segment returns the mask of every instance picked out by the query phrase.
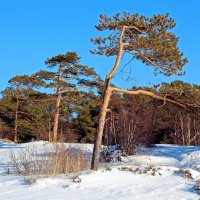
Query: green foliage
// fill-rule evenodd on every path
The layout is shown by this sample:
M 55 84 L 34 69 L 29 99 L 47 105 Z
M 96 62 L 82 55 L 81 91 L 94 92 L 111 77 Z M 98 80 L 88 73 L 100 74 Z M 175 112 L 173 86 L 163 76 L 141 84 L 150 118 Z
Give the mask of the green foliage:
M 94 69 L 84 65 L 79 64 L 81 58 L 80 58 L 76 52 L 68 52 L 65 54 L 60 54 L 51 58 L 47 59 L 45 63 L 49 69 L 50 68 L 54 71 L 50 71 L 42 70 L 34 75 L 37 77 L 46 82 L 46 88 L 53 88 L 55 89 L 60 88 L 62 94 L 63 89 L 64 90 L 78 90 L 78 87 L 83 86 L 93 87 L 97 87 L 98 85 L 98 79 L 100 80 L 99 76 L 98 76 L 94 70 Z
M 164 15 L 155 15 L 150 18 L 137 14 L 131 14 L 124 11 L 123 15 L 117 14 L 112 17 L 109 17 L 105 15 L 100 15 L 100 23 L 95 27 L 100 31 L 107 31 L 108 35 L 105 37 L 98 37 L 91 40 L 98 47 L 90 53 L 96 54 L 110 56 L 116 55 L 118 51 L 119 47 L 119 39 L 121 31 L 124 26 L 126 27 L 123 37 L 124 48 L 124 52 L 126 52 L 133 56 L 133 58 L 137 59 L 148 66 L 154 66 L 155 73 L 162 73 L 168 76 L 174 74 L 183 75 L 182 69 L 184 65 L 188 62 L 186 58 L 183 58 L 183 53 L 179 52 L 178 43 L 179 38 L 174 35 L 170 30 L 175 28 L 175 22 L 168 14 Z
M 78 140 L 80 142 L 85 142 L 90 143 L 94 141 L 95 132 L 97 124 L 97 118 L 99 113 L 100 105 L 100 97 L 91 92 L 87 93 L 86 92 L 83 92 L 79 93 L 77 98 L 75 102 L 74 113 L 76 113 L 74 121 L 74 126 L 75 132 L 79 135 Z
M 48 59 L 45 63 L 50 70 L 42 70 L 31 76 L 26 75 L 13 77 L 9 82 L 9 86 L 2 94 L 2 98 L 0 101 L 1 108 L 0 109 L 0 118 L 4 123 L 4 127 L 10 130 L 12 140 L 13 133 L 17 122 L 17 128 L 18 138 L 22 141 L 30 140 L 31 138 L 48 140 L 52 129 L 55 110 L 55 106 L 56 95 L 60 95 L 62 100 L 58 110 L 60 110 L 59 117 L 59 124 L 58 131 L 60 136 L 73 141 L 77 140 L 91 142 L 94 137 L 95 124 L 91 111 L 84 108 L 87 104 L 89 109 L 93 109 L 97 104 L 99 97 L 97 97 L 98 91 L 102 84 L 102 80 L 96 73 L 93 68 L 80 64 L 80 57 L 74 52 L 68 52 L 65 54 L 61 54 Z M 46 94 L 38 91 L 41 88 L 48 88 L 57 89 L 56 94 Z M 78 124 L 77 118 L 81 119 Z M 16 122 L 16 111 L 18 116 Z
M 16 76 L 10 79 L 9 82 L 11 86 L 11 87 L 20 89 L 24 89 L 36 87 L 42 86 L 46 85 L 44 84 L 46 83 L 39 78 L 34 76 L 22 75 L 24 76 Z
M 169 84 L 167 83 L 163 83 L 159 90 L 160 93 L 163 94 L 167 94 L 167 95 L 180 101 L 182 101 L 186 104 L 193 104 L 195 108 L 195 105 L 200 105 L 200 86 L 187 83 L 186 83 L 182 81 L 178 81 L 178 80 Z
M 45 60 L 45 64 L 49 66 L 48 67 L 52 68 L 53 67 L 58 66 L 56 65 L 60 65 L 61 68 L 65 68 L 63 67 L 68 66 L 70 67 L 72 65 L 78 64 L 80 60 L 80 58 L 77 54 L 76 52 L 68 52 L 65 54 L 60 54 L 51 58 L 48 58 L 46 62 Z M 73 72 L 73 69 L 71 68 L 68 69 L 72 69 Z
M 5 126 L 10 129 L 11 137 L 10 139 L 12 139 L 14 128 L 15 114 L 17 108 L 18 111 L 18 136 L 19 140 L 26 141 L 31 139 L 32 138 L 37 138 L 37 134 L 42 130 L 43 130 L 43 135 L 48 128 L 48 122 L 46 122 L 48 119 L 47 108 L 47 104 L 45 100 L 47 99 L 47 95 L 31 89 L 22 89 L 19 98 L 19 104 L 18 109 L 16 106 L 16 97 L 15 90 L 10 89 L 12 88 L 8 88 L 3 92 L 3 96 L 0 102 L 0 117 L 3 121 Z

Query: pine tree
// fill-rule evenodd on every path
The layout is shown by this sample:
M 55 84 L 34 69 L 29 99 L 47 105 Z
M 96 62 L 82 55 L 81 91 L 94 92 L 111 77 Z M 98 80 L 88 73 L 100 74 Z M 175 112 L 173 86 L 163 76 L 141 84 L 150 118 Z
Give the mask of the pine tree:
M 56 95 L 56 101 L 54 117 L 53 134 L 53 141 L 57 141 L 58 133 L 59 109 L 62 97 L 65 93 L 84 90 L 93 88 L 98 87 L 98 80 L 101 80 L 100 79 L 94 70 L 94 69 L 84 65 L 79 64 L 81 59 L 76 52 L 68 52 L 65 54 L 60 54 L 51 58 L 47 59 L 45 63 L 50 70 L 49 71 L 45 70 L 43 70 L 39 72 L 34 76 L 36 76 L 45 81 L 46 81 L 46 88 L 48 88 L 56 90 L 55 97 Z
M 22 76 L 16 76 L 10 79 L 9 82 L 9 86 L 3 93 L 3 97 L 5 97 L 4 101 L 1 101 L 1 103 L 3 103 L 5 107 L 6 108 L 12 111 L 15 111 L 12 114 L 14 118 L 14 127 L 13 140 L 16 144 L 18 141 L 18 130 L 19 120 L 19 116 L 21 113 L 25 113 L 21 110 L 21 106 L 28 98 L 29 100 L 29 94 L 34 91 L 31 88 L 35 87 L 37 85 L 42 85 L 44 84 L 41 80 L 36 77 L 28 76 L 29 75 L 26 75 Z
M 183 53 L 180 52 L 178 46 L 178 38 L 171 31 L 176 25 L 174 20 L 167 15 L 155 15 L 150 18 L 137 14 L 131 14 L 124 11 L 123 15 L 117 14 L 112 17 L 109 17 L 105 15 L 100 15 L 100 23 L 95 27 L 100 31 L 105 31 L 109 34 L 104 37 L 99 37 L 91 40 L 93 43 L 97 45 L 97 48 L 90 53 L 101 55 L 112 56 L 116 55 L 117 56 L 115 64 L 113 68 L 106 78 L 104 90 L 104 96 L 100 114 L 97 132 L 94 145 L 93 155 L 91 168 L 97 171 L 99 163 L 99 158 L 102 140 L 103 131 L 104 127 L 108 104 L 109 104 L 110 98 L 112 92 L 121 92 L 129 94 L 142 94 L 173 103 L 177 104 L 180 106 L 185 107 L 185 106 L 165 97 L 162 97 L 152 92 L 141 90 L 130 91 L 111 86 L 111 80 L 115 74 L 119 67 L 123 54 L 127 53 L 132 56 L 130 62 L 134 59 L 140 60 L 143 63 L 148 66 L 153 66 L 155 70 L 155 73 L 161 73 L 168 76 L 174 74 L 183 75 L 182 68 L 187 63 L 187 59 L 183 57 Z

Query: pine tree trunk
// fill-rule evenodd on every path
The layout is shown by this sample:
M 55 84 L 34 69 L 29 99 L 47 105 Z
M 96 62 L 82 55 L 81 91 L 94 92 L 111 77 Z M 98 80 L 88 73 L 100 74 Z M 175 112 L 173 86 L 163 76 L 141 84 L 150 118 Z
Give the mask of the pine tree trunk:
M 59 110 L 61 98 L 61 96 L 60 91 L 61 93 L 60 84 L 61 80 L 62 82 L 62 78 L 61 65 L 59 68 L 58 75 L 59 73 L 58 82 L 56 94 L 57 96 L 56 101 L 55 112 L 54 117 L 53 132 L 53 141 L 56 142 L 57 142 L 58 127 L 59 115 Z
M 101 147 L 102 141 L 103 132 L 105 123 L 106 115 L 109 102 L 111 94 L 111 91 L 109 85 L 109 80 L 106 80 L 106 84 L 107 82 L 105 89 L 103 103 L 101 109 L 100 115 L 99 117 L 98 126 L 95 139 L 93 153 L 91 167 L 92 170 L 98 170 L 99 164 L 99 159 Z
M 53 134 L 53 141 L 56 142 L 57 140 L 58 125 L 59 115 L 59 109 L 61 97 L 60 96 L 60 88 L 58 88 L 57 91 L 56 105 L 55 110 L 54 119 Z
M 111 91 L 110 85 L 110 81 L 114 75 L 118 68 L 120 63 L 123 52 L 123 35 L 125 30 L 125 26 L 123 26 L 120 36 L 119 41 L 119 48 L 116 61 L 114 66 L 113 68 L 106 78 L 105 83 L 104 94 L 103 99 L 103 103 L 102 105 L 98 123 L 98 126 L 95 138 L 94 145 L 92 160 L 91 167 L 92 170 L 98 170 L 99 163 L 99 159 L 101 147 L 103 132 L 107 110 L 112 90 Z
M 14 138 L 13 139 L 14 143 L 17 143 L 18 141 L 18 116 L 19 102 L 19 98 L 17 95 L 16 100 L 16 109 L 15 114 L 14 129 Z

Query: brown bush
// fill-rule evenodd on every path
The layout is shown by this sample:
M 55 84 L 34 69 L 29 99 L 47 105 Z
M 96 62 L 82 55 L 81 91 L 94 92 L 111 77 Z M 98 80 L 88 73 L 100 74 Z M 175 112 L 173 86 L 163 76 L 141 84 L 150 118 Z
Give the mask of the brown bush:
M 66 148 L 63 144 L 54 144 L 50 150 L 44 154 L 39 154 L 38 150 L 37 149 L 33 147 L 22 150 L 17 154 L 15 154 L 12 150 L 10 156 L 11 162 L 13 165 L 13 171 L 15 174 L 30 175 L 34 175 L 38 174 L 43 175 L 51 175 L 66 174 L 70 173 L 83 171 L 88 169 L 88 161 L 85 155 L 82 151 L 74 151 L 70 148 Z

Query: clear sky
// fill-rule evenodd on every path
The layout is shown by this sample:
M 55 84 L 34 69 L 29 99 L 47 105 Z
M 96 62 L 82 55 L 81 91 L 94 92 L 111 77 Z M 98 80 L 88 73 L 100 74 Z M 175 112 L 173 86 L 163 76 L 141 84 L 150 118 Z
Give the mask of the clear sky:
M 200 84 L 200 53 L 199 49 L 200 45 L 200 19 L 199 15 L 200 1 L 198 0 L 111 0 L 18 0 L 0 0 L 0 90 L 3 90 L 7 85 L 8 80 L 15 75 L 31 74 L 36 72 L 41 69 L 45 69 L 44 61 L 48 58 L 67 51 L 76 51 L 82 58 L 82 63 L 94 67 L 97 72 L 104 78 L 106 74 L 113 66 L 114 59 L 89 54 L 89 50 L 94 47 L 89 38 L 100 35 L 94 26 L 98 23 L 100 13 L 110 15 L 120 12 L 127 11 L 133 13 L 137 13 L 149 16 L 160 13 L 163 14 L 168 13 L 176 20 L 177 26 L 173 32 L 181 37 L 179 45 L 181 50 L 190 61 L 185 68 L 186 74 L 183 78 L 175 76 L 169 77 L 159 76 L 155 77 L 152 72 L 151 68 L 148 68 L 137 62 L 132 64 L 132 77 L 131 81 L 123 81 L 117 76 L 114 81 L 118 86 L 129 88 L 135 85 L 137 86 L 141 85 L 146 86 L 150 83 L 156 84 L 164 81 L 168 82 L 177 79 L 196 84 Z

